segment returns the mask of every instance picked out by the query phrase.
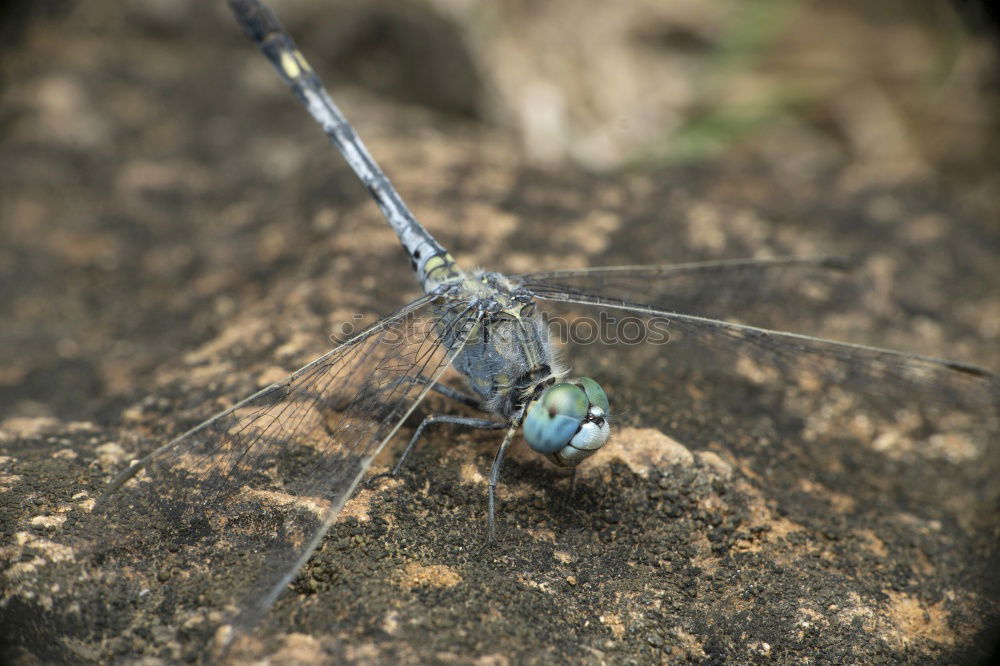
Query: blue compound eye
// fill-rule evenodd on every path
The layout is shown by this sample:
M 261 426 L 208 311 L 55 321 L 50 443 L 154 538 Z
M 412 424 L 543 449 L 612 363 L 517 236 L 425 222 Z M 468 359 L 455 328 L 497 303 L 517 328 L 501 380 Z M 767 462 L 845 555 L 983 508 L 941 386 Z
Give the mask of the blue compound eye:
M 587 395 L 582 389 L 573 384 L 561 383 L 549 387 L 529 408 L 523 424 L 524 436 L 530 448 L 542 454 L 552 454 L 566 446 L 578 431 L 588 411 L 589 403 Z
M 587 395 L 590 405 L 600 407 L 606 416 L 609 412 L 609 402 L 606 394 L 600 385 L 593 379 L 586 377 L 580 377 L 577 381 Z

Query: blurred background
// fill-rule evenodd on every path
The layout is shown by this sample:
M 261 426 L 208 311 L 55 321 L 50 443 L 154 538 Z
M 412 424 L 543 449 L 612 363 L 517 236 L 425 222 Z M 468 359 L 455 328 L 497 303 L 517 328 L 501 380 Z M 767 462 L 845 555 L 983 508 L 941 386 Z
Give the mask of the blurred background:
M 963 177 L 984 172 L 983 163 L 996 155 L 998 113 L 996 40 L 986 5 L 967 2 L 811 2 L 800 0 L 703 0 L 606 2 L 598 0 L 511 1 L 431 0 L 424 2 L 362 2 L 320 3 L 295 0 L 275 3 L 299 39 L 315 46 L 333 74 L 406 101 L 502 126 L 517 136 L 520 147 L 531 160 L 554 165 L 568 160 L 597 171 L 656 161 L 700 160 L 730 150 L 750 151 L 800 169 L 804 161 L 847 160 L 861 165 L 871 177 L 898 178 L 927 168 Z
M 968 244 L 995 258 L 1000 205 L 997 162 L 1000 85 L 996 16 L 991 4 L 972 1 L 634 0 L 273 0 L 272 5 L 405 196 L 432 228 L 451 214 L 439 200 L 421 206 L 421 186 L 455 200 L 450 182 L 432 182 L 431 173 L 470 173 L 438 155 L 451 150 L 483 168 L 524 169 L 536 180 L 566 178 L 570 198 L 607 179 L 671 168 L 660 183 L 740 165 L 776 184 L 775 197 L 821 192 L 834 184 L 843 193 L 895 186 L 930 187 L 948 201 L 948 223 L 916 225 L 905 237 L 942 238 L 962 225 L 986 234 Z M 0 347 L 0 416 L 93 415 L 95 395 L 127 397 L 151 367 L 203 341 L 227 318 L 276 284 L 329 270 L 332 247 L 310 265 L 302 251 L 334 230 L 352 229 L 329 202 L 371 205 L 236 27 L 223 0 L 14 0 L 0 9 Z M 473 219 L 447 236 L 470 254 L 480 236 Z M 894 216 L 894 203 L 878 199 L 867 208 L 875 220 Z M 358 232 L 389 245 L 371 214 Z M 671 256 L 668 248 L 646 260 L 699 258 L 698 249 Z M 769 186 L 733 180 L 751 198 Z M 744 248 L 720 247 L 711 256 L 732 256 Z M 101 401 L 109 416 L 124 403 Z
M 597 171 L 657 161 L 695 161 L 732 150 L 757 152 L 777 161 L 844 160 L 863 163 L 873 177 L 896 178 L 927 168 L 959 178 L 983 178 L 997 153 L 999 116 L 996 12 L 991 3 L 969 0 L 904 1 L 704 0 L 605 2 L 598 0 L 275 0 L 271 4 L 298 41 L 307 46 L 332 87 L 348 82 L 409 103 L 507 129 L 529 159 L 550 166 L 569 161 Z M 75 3 L 70 0 L 13 1 L 3 8 L 4 61 L 15 67 L 19 52 L 50 19 L 73 19 L 64 29 L 110 33 L 117 26 L 161 40 L 193 38 L 232 41 L 225 1 L 169 0 Z M 36 88 L 36 102 L 57 104 L 59 90 Z M 8 97 L 6 121 L 14 120 Z

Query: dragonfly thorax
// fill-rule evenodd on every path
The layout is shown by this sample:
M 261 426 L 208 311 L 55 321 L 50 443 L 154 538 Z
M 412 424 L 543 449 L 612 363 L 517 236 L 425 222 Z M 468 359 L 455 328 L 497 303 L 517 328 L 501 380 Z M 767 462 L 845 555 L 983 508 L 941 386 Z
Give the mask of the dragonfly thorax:
M 479 273 L 445 286 L 444 306 L 452 312 L 461 307 L 460 316 L 465 318 L 464 326 L 456 326 L 453 319 L 446 316 L 442 318 L 452 329 L 466 331 L 464 346 L 454 360 L 454 367 L 467 377 L 470 386 L 487 410 L 511 421 L 540 386 L 546 386 L 559 380 L 565 373 L 558 363 L 548 337 L 546 326 L 538 312 L 531 293 L 497 274 Z
M 513 423 L 523 422 L 525 437 L 530 447 L 560 466 L 574 466 L 603 446 L 609 436 L 607 397 L 597 382 L 586 377 L 564 382 L 567 371 L 559 363 L 544 320 L 536 307 L 534 295 L 527 289 L 496 273 L 481 272 L 463 276 L 442 286 L 440 292 L 453 310 L 459 304 L 471 324 L 462 349 L 455 358 L 454 367 L 466 376 L 471 387 L 487 410 Z

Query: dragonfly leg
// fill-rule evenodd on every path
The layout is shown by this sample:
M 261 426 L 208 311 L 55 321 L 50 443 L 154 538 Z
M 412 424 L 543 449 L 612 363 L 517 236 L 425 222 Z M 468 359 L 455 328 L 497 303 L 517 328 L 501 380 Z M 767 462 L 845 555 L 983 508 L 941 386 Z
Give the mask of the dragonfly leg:
M 425 428 L 434 423 L 446 423 L 484 430 L 491 430 L 502 429 L 507 424 L 486 419 L 466 417 L 444 414 L 437 414 L 426 417 L 421 423 L 411 438 L 393 469 L 390 475 L 396 475 L 400 470 L 406 459 L 415 447 L 417 442 Z
M 473 396 L 436 381 L 431 385 L 431 389 L 439 394 L 444 396 L 449 399 L 477 410 L 483 412 L 487 411 L 479 400 Z M 426 383 L 429 381 L 421 376 L 420 379 Z
M 571 472 L 569 488 L 566 494 L 566 504 L 567 508 L 572 506 L 576 491 L 577 485 L 577 467 L 572 467 Z
M 400 377 L 383 386 L 366 393 L 355 396 L 351 402 L 331 407 L 337 411 L 346 411 L 351 409 L 356 405 L 384 396 L 401 395 L 405 395 L 407 391 L 406 387 L 419 386 L 429 386 L 431 390 L 451 400 L 482 412 L 488 412 L 479 400 L 473 396 L 421 375 Z
M 495 516 L 495 503 L 496 487 L 505 454 L 520 424 L 516 423 L 511 425 L 496 453 L 489 478 L 488 495 L 488 541 L 492 543 L 496 539 Z
M 401 469 L 405 461 L 416 445 L 426 427 L 436 423 L 445 423 L 464 426 L 477 429 L 488 430 L 502 429 L 506 424 L 485 419 L 443 414 L 434 414 L 426 417 L 417 428 L 391 471 L 372 476 L 367 482 L 369 485 L 379 479 L 396 476 Z

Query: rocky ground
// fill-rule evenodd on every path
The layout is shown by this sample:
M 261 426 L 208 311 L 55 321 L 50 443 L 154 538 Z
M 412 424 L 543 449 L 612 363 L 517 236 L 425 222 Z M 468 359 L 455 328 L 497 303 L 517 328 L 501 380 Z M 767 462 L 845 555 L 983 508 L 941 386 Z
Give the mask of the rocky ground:
M 518 445 L 503 473 L 497 545 L 485 540 L 485 482 L 497 437 L 442 427 L 416 453 L 400 478 L 365 487 L 235 657 L 283 663 L 366 662 L 546 663 L 566 659 L 588 663 L 703 662 L 988 662 L 998 628 L 997 512 L 1000 487 L 995 380 L 935 387 L 853 382 L 831 389 L 818 364 L 784 376 L 678 340 L 660 349 L 588 346 L 566 350 L 574 369 L 601 379 L 612 398 L 616 432 L 609 449 L 583 465 L 572 494 L 568 476 Z M 418 295 L 404 257 L 362 188 L 219 7 L 206 4 L 52 4 L 26 21 L 4 49 L 0 205 L 0 558 L 3 568 L 0 620 L 5 662 L 201 661 L 209 657 L 233 587 L 248 575 L 237 552 L 222 566 L 191 558 L 190 543 L 150 540 L 126 557 L 98 557 L 101 524 L 89 511 L 113 474 L 171 437 L 326 350 L 329 336 L 359 313 L 367 324 Z M 596 173 L 563 161 L 557 168 L 532 166 L 517 148 L 516 132 L 480 123 L 477 104 L 389 98 L 330 74 L 335 96 L 416 214 L 462 263 L 507 271 L 791 254 L 837 254 L 858 258 L 857 282 L 714 286 L 693 308 L 729 307 L 745 322 L 935 355 L 999 370 L 996 205 L 973 177 L 961 188 L 938 170 L 828 150 L 829 140 L 785 131 L 783 149 L 748 150 L 698 165 L 645 164 L 625 172 Z M 338 69 L 321 42 L 301 41 L 319 71 Z M 289 2 L 292 29 L 319 19 L 314 6 Z M 437 43 L 451 49 L 454 24 Z

